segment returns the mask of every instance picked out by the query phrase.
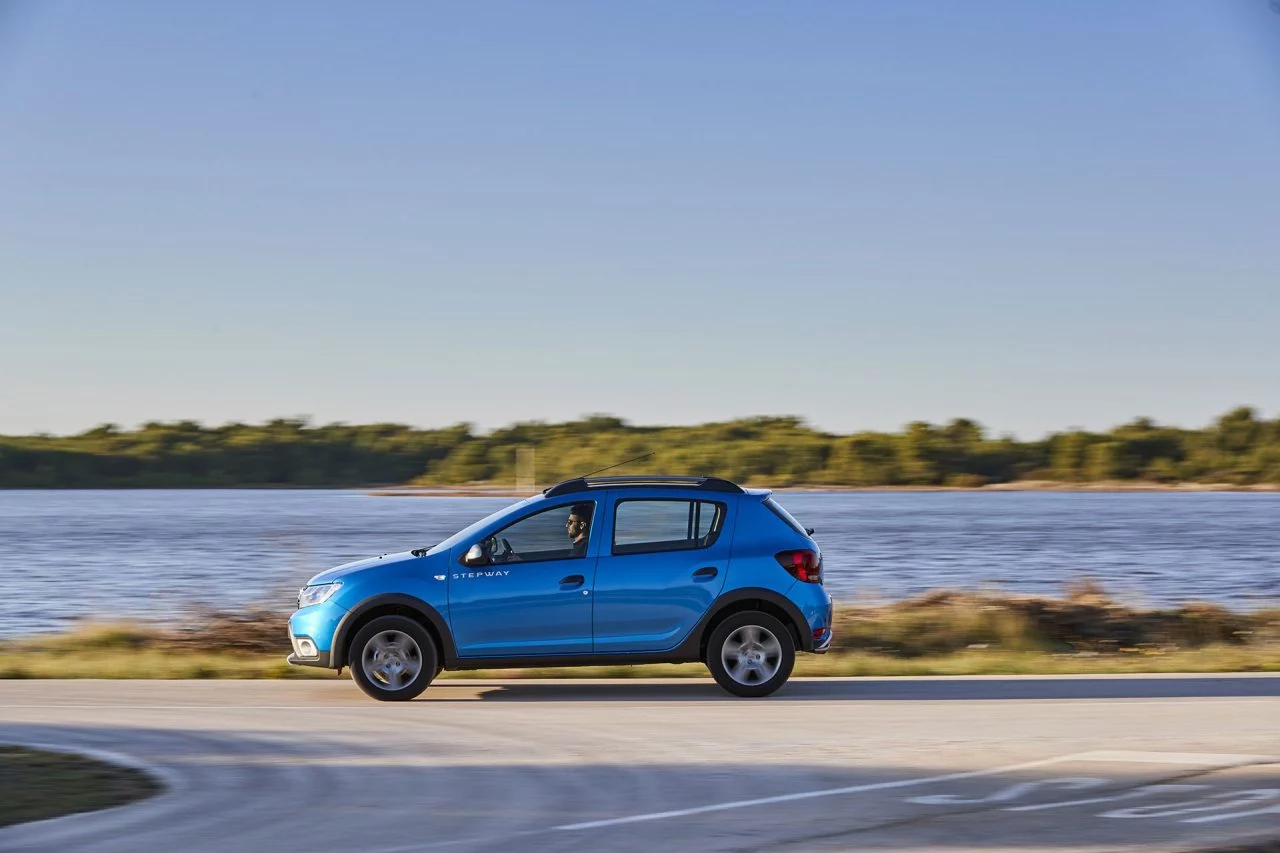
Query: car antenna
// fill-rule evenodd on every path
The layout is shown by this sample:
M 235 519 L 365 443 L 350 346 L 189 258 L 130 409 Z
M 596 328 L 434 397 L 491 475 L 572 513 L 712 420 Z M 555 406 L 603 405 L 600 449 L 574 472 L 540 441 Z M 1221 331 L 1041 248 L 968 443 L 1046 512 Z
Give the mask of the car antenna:
M 578 479 L 584 479 L 614 468 L 644 459 L 657 452 L 654 450 L 631 459 L 598 469 L 589 473 L 581 475 Z

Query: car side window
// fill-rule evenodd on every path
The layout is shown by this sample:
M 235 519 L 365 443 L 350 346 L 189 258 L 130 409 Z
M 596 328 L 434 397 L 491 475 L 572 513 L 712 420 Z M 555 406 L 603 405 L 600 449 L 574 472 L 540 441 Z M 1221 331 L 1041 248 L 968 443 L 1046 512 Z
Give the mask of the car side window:
M 498 564 L 572 559 L 585 557 L 590 537 L 595 505 L 595 501 L 582 501 L 551 508 L 523 518 L 507 526 L 480 543 L 490 564 Z
M 612 548 L 613 555 L 622 555 L 699 549 L 711 546 L 717 539 L 725 519 L 725 505 L 719 502 L 675 499 L 633 499 L 619 501 L 616 506 Z

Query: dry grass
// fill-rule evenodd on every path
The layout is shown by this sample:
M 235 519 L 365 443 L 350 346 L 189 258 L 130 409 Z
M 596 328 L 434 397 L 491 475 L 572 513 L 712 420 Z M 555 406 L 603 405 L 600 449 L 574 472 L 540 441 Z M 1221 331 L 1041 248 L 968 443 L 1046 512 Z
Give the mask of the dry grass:
M 281 655 L 181 652 L 146 649 L 134 651 L 108 649 L 76 653 L 41 650 L 10 649 L 0 650 L 0 678 L 16 679 L 27 678 L 178 679 L 257 678 L 297 678 L 334 677 L 333 671 L 288 665 Z M 93 637 L 91 631 L 83 635 Z
M 1098 586 L 1081 581 L 1059 599 L 939 590 L 910 600 L 883 605 L 843 607 L 837 611 L 833 648 L 827 656 L 800 656 L 797 675 L 832 676 L 1280 671 L 1280 610 L 1240 614 L 1214 604 L 1189 604 L 1171 610 L 1141 610 L 1117 604 Z M 177 629 L 135 624 L 87 625 L 69 632 L 0 643 L 0 678 L 333 678 L 331 671 L 289 666 L 284 659 L 289 650 L 284 626 L 288 615 L 264 610 L 237 614 L 207 613 Z M 704 666 L 693 664 L 477 671 L 445 674 L 449 677 L 620 677 L 706 675 Z
M 838 652 L 821 656 L 799 655 L 794 675 L 812 677 L 859 677 L 987 675 L 1280 672 L 1280 649 L 1208 647 L 1158 656 L 1134 655 L 1052 655 L 1035 652 L 1007 652 L 989 649 L 907 659 L 872 653 Z M 596 667 L 475 670 L 442 673 L 442 679 L 549 678 L 707 677 L 707 670 L 701 663 Z
M 849 676 L 1180 673 L 1280 672 L 1280 649 L 1224 646 L 1212 647 L 1153 655 L 1139 653 L 1107 655 L 1071 654 L 1064 655 L 987 649 L 911 658 L 864 652 L 837 652 L 822 656 L 800 656 L 795 671 L 796 676 Z M 335 678 L 331 670 L 290 666 L 278 655 L 240 655 L 201 653 L 174 653 L 149 650 L 135 653 L 99 652 L 72 656 L 50 652 L 0 652 L 0 678 L 205 679 L 270 678 Z M 475 670 L 442 673 L 445 679 L 494 678 L 573 678 L 706 677 L 706 667 L 697 663 L 563 668 L 552 667 L 521 669 Z
M 1280 646 L 1280 610 L 1240 614 L 1213 603 L 1190 603 L 1169 610 L 1142 610 L 1116 603 L 1099 585 L 1083 580 L 1067 588 L 1065 597 L 1053 598 L 937 590 L 909 600 L 885 605 L 844 607 L 836 612 L 834 650 L 867 651 L 907 658 L 953 653 L 977 647 L 1055 653 L 1166 653 L 1209 646 Z

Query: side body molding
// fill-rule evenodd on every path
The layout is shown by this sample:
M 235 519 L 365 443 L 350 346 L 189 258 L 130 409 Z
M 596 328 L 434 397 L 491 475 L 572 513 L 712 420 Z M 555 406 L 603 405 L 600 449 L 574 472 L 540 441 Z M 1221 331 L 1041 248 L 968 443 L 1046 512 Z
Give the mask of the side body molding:
M 724 611 L 744 602 L 755 601 L 766 602 L 787 615 L 788 619 L 797 629 L 799 650 L 813 651 L 813 637 L 807 621 L 797 606 L 779 592 L 763 588 L 739 588 L 727 592 L 720 596 L 678 646 L 666 652 L 620 653 L 563 656 L 543 655 L 513 658 L 477 657 L 459 659 L 447 622 L 434 607 L 418 598 L 402 594 L 377 595 L 362 602 L 344 616 L 335 631 L 330 667 L 339 668 L 349 665 L 346 654 L 354 626 L 360 624 L 371 611 L 384 608 L 399 608 L 411 611 L 429 623 L 439 641 L 443 667 L 447 670 L 561 665 L 566 666 L 627 663 L 695 662 L 702 661 L 702 643 L 708 628 Z

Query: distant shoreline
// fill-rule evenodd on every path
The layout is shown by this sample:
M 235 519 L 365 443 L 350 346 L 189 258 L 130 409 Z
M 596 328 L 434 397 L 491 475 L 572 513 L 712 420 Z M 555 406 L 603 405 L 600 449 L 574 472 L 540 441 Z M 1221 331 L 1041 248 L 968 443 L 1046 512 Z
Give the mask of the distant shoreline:
M 1029 440 L 991 435 L 978 421 L 960 417 L 938 425 L 916 419 L 897 431 L 823 432 L 796 415 L 770 415 L 690 425 L 633 425 L 613 415 L 597 414 L 566 422 L 522 421 L 481 433 L 466 423 L 429 430 L 394 423 L 313 425 L 305 417 L 274 419 L 260 424 L 228 423 L 212 427 L 190 420 L 148 423 L 131 430 L 107 423 L 75 435 L 0 436 L 0 488 L 344 488 L 400 494 L 522 494 L 574 474 L 561 468 L 651 474 L 662 471 L 713 475 L 790 490 L 813 491 L 833 482 L 832 491 L 946 491 L 984 488 L 995 491 L 1280 491 L 1280 419 L 1267 420 L 1252 406 L 1237 406 L 1200 429 L 1163 426 L 1141 416 L 1102 433 L 1074 428 Z

